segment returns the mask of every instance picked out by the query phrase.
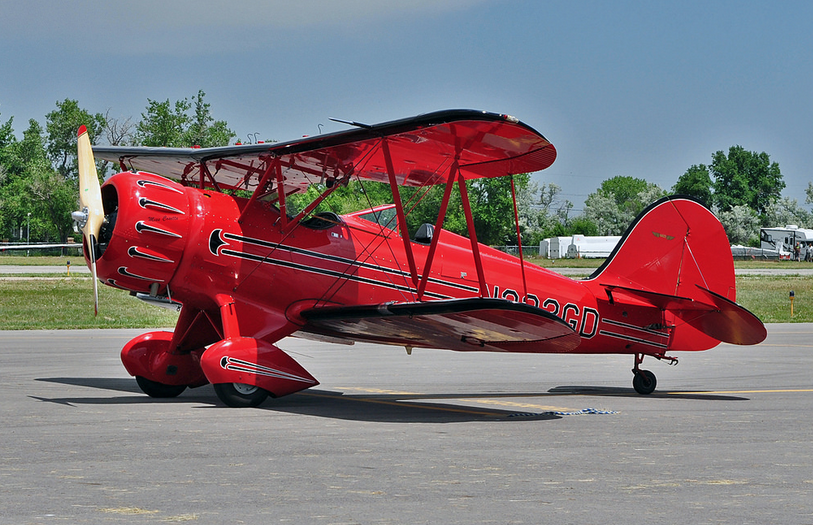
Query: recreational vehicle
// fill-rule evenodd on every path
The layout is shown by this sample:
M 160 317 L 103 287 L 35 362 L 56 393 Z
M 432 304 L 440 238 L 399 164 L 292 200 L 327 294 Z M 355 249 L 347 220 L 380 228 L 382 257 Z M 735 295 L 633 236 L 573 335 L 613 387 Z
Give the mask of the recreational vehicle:
M 760 231 L 761 248 L 765 250 L 773 250 L 777 252 L 780 259 L 792 259 L 796 258 L 809 260 L 813 254 L 813 230 L 809 229 L 800 228 L 796 225 L 789 225 L 785 227 L 763 228 Z M 795 249 L 798 244 L 799 252 L 797 255 Z

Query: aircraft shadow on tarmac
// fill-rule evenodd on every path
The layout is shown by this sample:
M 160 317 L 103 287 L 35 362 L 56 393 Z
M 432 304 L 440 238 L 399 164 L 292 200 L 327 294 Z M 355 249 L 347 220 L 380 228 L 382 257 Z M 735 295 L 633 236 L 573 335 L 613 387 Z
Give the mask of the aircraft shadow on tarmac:
M 442 423 L 481 421 L 532 421 L 561 419 L 566 414 L 555 411 L 541 411 L 537 409 L 507 409 L 490 406 L 478 406 L 478 399 L 521 398 L 546 398 L 571 395 L 578 396 L 638 397 L 631 388 L 594 387 L 588 386 L 560 386 L 543 393 L 514 392 L 510 393 L 472 393 L 422 394 L 400 393 L 351 394 L 333 391 L 312 389 L 277 399 L 269 399 L 257 409 L 346 420 L 373 422 Z M 57 377 L 35 379 L 39 381 L 128 393 L 133 395 L 119 396 L 47 398 L 32 395 L 28 397 L 36 400 L 70 406 L 83 405 L 110 405 L 156 403 L 201 403 L 203 408 L 223 408 L 210 385 L 188 390 L 176 399 L 152 399 L 143 394 L 132 378 L 77 378 Z M 650 398 L 660 397 L 708 400 L 746 400 L 746 398 L 712 394 L 671 392 L 662 394 L 650 394 Z M 457 401 L 461 404 L 443 402 L 443 400 Z M 467 399 L 472 404 L 464 404 Z
M 548 390 L 548 394 L 559 395 L 582 395 L 616 397 L 641 397 L 631 388 L 586 386 L 559 386 Z M 655 392 L 645 397 L 652 398 L 686 399 L 697 400 L 722 401 L 746 401 L 751 398 L 720 393 L 710 392 L 687 391 L 683 392 L 673 390 L 665 392 Z
M 308 391 L 297 393 L 278 399 L 269 399 L 256 409 L 346 420 L 375 422 L 435 423 L 482 421 L 508 421 L 551 420 L 560 419 L 561 415 L 550 412 L 506 410 L 500 408 L 471 406 L 448 403 L 420 401 L 415 395 L 385 394 L 348 394 L 341 392 L 309 389 Z M 114 405 L 156 403 L 200 403 L 199 408 L 224 408 L 209 385 L 188 390 L 175 399 L 152 399 L 142 393 L 133 379 L 121 378 L 83 378 L 55 377 L 35 379 L 37 381 L 126 393 L 126 396 L 80 396 L 52 398 L 30 395 L 29 397 L 38 401 L 70 406 L 85 405 Z M 438 396 L 423 396 L 426 400 L 442 398 L 458 400 L 475 397 L 470 394 L 445 394 Z M 483 394 L 476 397 L 491 398 L 496 396 Z

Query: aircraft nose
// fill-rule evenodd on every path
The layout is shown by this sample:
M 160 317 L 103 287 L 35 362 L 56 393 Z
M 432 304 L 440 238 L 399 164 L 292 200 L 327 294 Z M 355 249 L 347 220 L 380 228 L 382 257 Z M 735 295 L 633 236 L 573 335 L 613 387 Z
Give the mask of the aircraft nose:
M 105 221 L 99 236 L 101 256 L 97 263 L 100 279 L 113 286 L 131 291 L 163 295 L 180 262 L 186 242 L 190 222 L 189 201 L 183 186 L 158 176 L 142 172 L 134 173 L 127 172 L 112 176 L 102 188 L 105 211 Z

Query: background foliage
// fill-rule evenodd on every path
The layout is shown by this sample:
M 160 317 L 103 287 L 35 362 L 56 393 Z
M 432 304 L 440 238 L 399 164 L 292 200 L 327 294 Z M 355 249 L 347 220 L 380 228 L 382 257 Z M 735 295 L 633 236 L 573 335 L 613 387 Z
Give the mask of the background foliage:
M 76 144 L 78 127 L 85 125 L 93 144 L 190 147 L 194 145 L 205 147 L 226 145 L 235 136 L 224 121 L 215 120 L 203 91 L 199 91 L 191 100 L 185 99 L 172 103 L 168 100 L 161 102 L 148 99 L 148 106 L 135 126 L 130 119 L 113 119 L 109 113 L 93 113 L 80 107 L 78 101 L 69 99 L 56 103 L 56 108 L 45 116 L 45 129 L 38 121 L 31 119 L 19 139 L 15 136 L 12 117 L 4 122 L 0 119 L 0 241 L 64 242 L 73 232 L 70 214 L 78 205 Z M 103 162 L 99 162 L 99 173 L 102 178 L 111 168 Z
M 192 97 L 176 101 L 148 99 L 140 120 L 110 118 L 110 112 L 94 113 L 81 107 L 76 100 L 67 99 L 56 103 L 56 108 L 45 116 L 45 127 L 32 118 L 20 138 L 14 133 L 13 117 L 0 121 L 0 240 L 63 242 L 73 234 L 70 213 L 77 205 L 76 129 L 85 124 L 94 144 L 184 147 L 227 146 L 236 136 L 224 120 L 216 120 L 202 90 Z M 768 154 L 749 151 L 736 144 L 726 151 L 713 152 L 710 164 L 693 164 L 676 181 L 670 192 L 692 196 L 711 208 L 721 219 L 732 243 L 758 245 L 758 227 L 795 224 L 801 227 L 813 227 L 812 215 L 794 199 L 780 197 L 785 185 L 778 163 L 771 161 Z M 522 244 L 535 246 L 542 238 L 580 233 L 587 235 L 621 235 L 639 212 L 668 192 L 640 176 L 617 175 L 607 178 L 585 201 L 582 214 L 573 216 L 574 203 L 562 198 L 560 186 L 534 182 L 528 174 L 514 176 Z M 510 178 L 471 180 L 467 186 L 479 241 L 493 245 L 517 245 Z M 339 189 L 317 209 L 346 213 L 393 201 L 388 184 L 354 181 Z M 423 222 L 435 223 L 444 188 L 401 188 L 411 233 Z M 453 192 L 444 227 L 462 235 L 467 231 L 458 192 Z M 312 187 L 307 194 L 292 197 L 291 205 L 302 207 L 324 188 Z M 806 203 L 813 203 L 813 183 L 808 184 Z M 98 167 L 101 178 L 112 169 L 101 162 Z

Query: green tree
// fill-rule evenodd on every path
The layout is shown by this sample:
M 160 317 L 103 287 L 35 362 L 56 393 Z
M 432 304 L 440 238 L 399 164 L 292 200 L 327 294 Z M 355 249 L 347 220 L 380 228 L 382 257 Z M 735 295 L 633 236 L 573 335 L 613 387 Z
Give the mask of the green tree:
M 799 205 L 797 199 L 793 199 L 785 197 L 770 204 L 766 210 L 762 217 L 762 227 L 771 227 L 784 226 L 794 224 L 802 228 L 810 228 L 813 224 L 813 215 Z
M 226 121 L 215 121 L 211 114 L 210 104 L 204 102 L 205 93 L 200 90 L 192 102 L 185 98 L 172 104 L 169 99 L 162 102 L 149 99 L 146 112 L 142 114 L 142 120 L 136 125 L 135 142 L 143 146 L 159 147 L 226 146 L 235 135 L 227 126 Z M 194 105 L 194 115 L 188 114 Z
M 576 216 L 567 227 L 565 235 L 581 234 L 588 236 L 596 236 L 600 234 L 598 226 L 594 222 L 583 216 Z
M 16 219 L 19 203 L 15 202 L 15 192 L 13 187 L 17 179 L 13 165 L 15 161 L 15 146 L 16 139 L 12 125 L 13 116 L 0 126 L 0 240 L 9 240 L 17 237 L 18 233 Z
M 707 166 L 701 164 L 699 165 L 693 165 L 681 176 L 673 187 L 672 192 L 676 194 L 691 196 L 699 201 L 703 204 L 708 207 L 712 205 L 712 180 Z
M 583 216 L 595 224 L 599 235 L 620 235 L 635 216 L 630 211 L 621 208 L 612 196 L 600 191 L 589 194 L 586 200 Z
M 629 176 L 616 176 L 602 182 L 598 191 L 612 197 L 620 209 L 635 211 L 637 214 L 643 207 L 638 198 L 638 194 L 647 189 L 648 183 L 643 179 L 634 178 Z
M 184 138 L 186 144 L 204 147 L 226 146 L 235 135 L 233 131 L 229 129 L 225 121 L 215 121 L 211 114 L 211 108 L 210 104 L 203 101 L 205 94 L 201 89 L 193 99 L 194 113 L 190 119 L 190 123 Z
M 100 135 L 105 126 L 105 117 L 100 113 L 92 114 L 86 110 L 80 108 L 77 100 L 66 99 L 56 103 L 57 108 L 46 115 L 47 147 L 47 153 L 55 168 L 64 179 L 71 180 L 78 176 L 78 171 L 76 155 L 77 131 L 81 125 L 85 125 L 92 143 Z
M 45 145 L 45 139 L 42 127 L 37 121 L 32 119 L 27 130 L 23 134 L 23 138 L 19 141 L 7 139 L 0 153 L 0 231 L 3 238 L 21 238 L 20 227 L 28 229 L 30 224 L 30 237 L 31 241 L 64 240 L 71 228 L 70 212 L 75 208 L 76 196 L 75 185 L 68 181 L 53 169 Z
M 723 225 L 730 243 L 734 244 L 752 246 L 758 246 L 759 240 L 759 232 L 760 220 L 755 211 L 747 205 L 738 205 L 718 214 L 718 218 Z
M 714 179 L 713 186 L 714 193 L 713 200 L 720 211 L 728 211 L 737 206 L 748 206 L 759 214 L 764 214 L 767 208 L 780 197 L 785 185 L 778 163 L 770 161 L 770 157 L 765 152 L 759 153 L 747 151 L 740 145 L 730 147 L 727 155 L 721 150 L 712 155 L 711 173 Z
M 15 141 L 12 124 L 13 124 L 13 117 L 4 123 L 5 124 L 0 125 L 0 153 L 11 143 Z M 2 158 L 0 158 L 0 162 L 2 162 Z
M 620 235 L 624 232 L 635 217 L 647 206 L 666 194 L 663 190 L 655 184 L 649 183 L 644 180 L 626 176 L 617 176 L 603 181 L 597 191 L 589 195 L 585 202 L 584 217 L 595 225 L 599 235 Z
M 41 227 L 38 236 L 41 240 L 52 240 L 63 242 L 72 232 L 72 225 L 71 212 L 75 210 L 77 206 L 78 185 L 76 180 L 67 180 L 57 172 L 50 169 L 43 169 L 32 172 L 32 177 L 29 183 L 29 193 L 32 197 L 33 211 L 32 218 L 35 214 Z
M 478 178 L 467 182 L 468 192 L 478 242 L 489 245 L 499 245 L 516 244 L 517 240 L 513 202 L 511 191 L 511 177 Z M 453 210 L 452 216 L 447 216 L 447 228 L 456 233 L 467 236 L 468 229 L 462 207 Z M 529 183 L 530 177 L 526 174 L 513 176 L 517 194 L 521 194 Z
M 168 100 L 161 102 L 149 99 L 146 113 L 142 113 L 142 120 L 137 124 L 135 139 L 136 143 L 143 146 L 160 147 L 183 147 L 188 146 L 183 139 L 189 124 L 189 118 L 186 113 L 191 107 L 187 99 L 176 101 L 174 105 Z
M 12 160 L 12 146 L 16 141 L 13 128 L 13 117 L 12 117 L 0 126 L 0 188 L 2 188 L 7 178 Z M 0 212 L 2 212 L 2 206 L 0 206 Z

